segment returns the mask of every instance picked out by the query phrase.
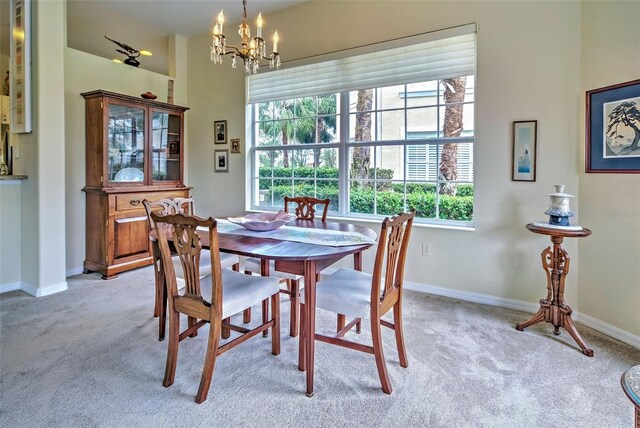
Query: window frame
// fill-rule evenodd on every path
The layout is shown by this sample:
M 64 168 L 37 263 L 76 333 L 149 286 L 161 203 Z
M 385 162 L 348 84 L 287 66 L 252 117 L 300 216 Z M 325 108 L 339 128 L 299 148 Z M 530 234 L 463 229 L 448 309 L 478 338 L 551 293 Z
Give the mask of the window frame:
M 376 167 L 377 148 L 388 146 L 402 147 L 402 161 L 404 170 L 401 179 L 383 181 L 404 184 L 403 198 L 406 209 L 407 193 L 406 184 L 419 182 L 427 184 L 432 182 L 438 190 L 440 183 L 447 183 L 438 176 L 434 181 L 428 178 L 424 180 L 408 180 L 407 146 L 422 145 L 436 147 L 439 166 L 441 145 L 446 143 L 471 144 L 472 155 L 470 159 L 471 180 L 456 180 L 455 184 L 470 184 L 475 186 L 475 86 L 475 72 L 474 75 L 473 98 L 460 104 L 473 106 L 473 136 L 422 138 L 412 139 L 407 137 L 411 131 L 406 128 L 408 110 L 430 106 L 436 109 L 436 128 L 441 128 L 441 113 L 447 106 L 441 99 L 441 79 L 437 79 L 436 102 L 427 106 L 409 107 L 407 95 L 409 82 L 404 84 L 403 106 L 386 109 L 379 107 L 377 101 L 370 112 L 375 115 L 387 111 L 402 111 L 404 115 L 404 125 L 401 129 L 405 139 L 387 140 L 376 140 L 361 142 L 350 141 L 351 119 L 356 114 L 350 111 L 350 91 L 336 93 L 339 99 L 337 103 L 336 120 L 338 129 L 337 142 L 329 143 L 295 144 L 264 146 L 257 146 L 258 115 L 260 101 L 248 105 L 249 111 L 247 128 L 249 132 L 250 150 L 248 150 L 250 161 L 247 176 L 250 180 L 248 203 L 248 209 L 259 211 L 281 209 L 273 201 L 268 205 L 259 205 L 259 183 L 261 179 L 259 175 L 258 153 L 287 150 L 311 150 L 310 146 L 323 149 L 336 148 L 338 152 L 338 211 L 330 209 L 329 215 L 344 218 L 367 220 L 381 219 L 387 216 L 382 214 L 371 214 L 351 212 L 349 196 L 352 181 L 349 176 L 350 166 L 350 158 L 349 154 L 354 147 L 371 147 L 373 152 L 371 163 L 372 168 Z M 471 228 L 475 226 L 474 215 L 470 221 L 443 219 L 438 218 L 440 214 L 440 194 L 436 190 L 436 218 L 416 217 L 416 223 Z M 292 166 L 292 190 L 295 182 L 306 181 L 306 178 L 296 178 Z M 315 189 L 318 181 L 337 181 L 332 179 L 313 177 Z M 376 124 L 373 134 L 378 134 L 380 125 Z M 377 211 L 377 197 L 374 197 L 374 212 Z M 376 98 L 381 88 L 373 88 L 376 92 Z M 316 119 L 326 114 L 315 114 Z M 271 181 L 277 178 L 285 179 L 271 175 Z M 441 129 L 435 131 L 441 134 Z M 476 206 L 474 197 L 474 211 Z

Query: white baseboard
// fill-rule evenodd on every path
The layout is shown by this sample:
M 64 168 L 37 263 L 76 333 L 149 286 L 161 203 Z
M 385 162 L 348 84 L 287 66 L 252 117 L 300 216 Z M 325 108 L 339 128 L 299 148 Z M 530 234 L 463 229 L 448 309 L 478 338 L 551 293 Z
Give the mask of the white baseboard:
M 465 301 L 502 307 L 510 309 L 519 310 L 531 313 L 535 313 L 539 308 L 539 304 L 526 302 L 513 299 L 498 297 L 486 294 L 470 292 L 452 289 L 444 287 L 419 283 L 405 280 L 404 285 L 405 289 L 414 291 L 442 296 Z M 339 269 L 330 267 L 323 270 L 323 274 L 330 275 Z
M 75 268 L 74 268 L 66 270 L 66 277 L 70 277 L 73 276 L 83 273 L 84 270 L 83 267 L 77 267 Z
M 511 299 L 493 296 L 486 294 L 462 291 L 448 288 L 405 281 L 405 288 L 413 291 L 432 294 L 471 302 L 496 306 L 533 313 L 537 312 L 540 306 L 537 304 Z M 640 337 L 590 316 L 573 311 L 572 315 L 573 319 L 588 327 L 592 328 L 608 336 L 640 349 Z
M 21 285 L 22 285 L 20 281 L 19 281 L 11 283 L 1 284 L 0 285 L 0 293 L 3 293 L 21 289 Z
M 68 286 L 66 281 L 64 281 L 59 283 L 50 285 L 45 287 L 33 287 L 32 285 L 23 283 L 20 288 L 27 293 L 35 297 L 41 297 L 68 290 Z
M 585 314 L 573 312 L 572 317 L 577 321 L 584 325 L 623 342 L 640 349 L 640 336 L 635 335 L 595 318 Z
M 533 313 L 537 312 L 540 306 L 532 303 L 480 293 L 470 292 L 458 290 L 437 286 L 405 281 L 404 284 L 406 289 L 414 291 L 437 295 L 465 301 L 496 306 Z

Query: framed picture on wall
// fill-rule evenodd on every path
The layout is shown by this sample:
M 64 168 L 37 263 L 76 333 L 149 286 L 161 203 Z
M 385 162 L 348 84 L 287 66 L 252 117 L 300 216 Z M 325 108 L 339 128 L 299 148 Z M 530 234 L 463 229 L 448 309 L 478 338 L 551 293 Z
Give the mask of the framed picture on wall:
M 215 144 L 227 144 L 227 120 L 222 120 L 220 121 L 214 121 L 214 140 Z
M 214 150 L 214 172 L 229 172 L 229 164 L 228 166 L 229 158 L 228 160 L 229 150 Z
M 240 139 L 231 139 L 230 141 L 231 149 L 231 153 L 241 153 Z
M 513 128 L 512 166 L 512 181 L 536 181 L 537 136 L 537 120 L 529 120 L 527 121 L 513 121 Z
M 28 133 L 32 132 L 31 113 L 31 0 L 11 0 L 10 5 L 10 52 L 11 56 L 10 69 L 10 78 L 11 132 L 16 133 Z
M 635 80 L 592 90 L 586 92 L 585 169 L 586 173 L 640 173 L 640 80 Z

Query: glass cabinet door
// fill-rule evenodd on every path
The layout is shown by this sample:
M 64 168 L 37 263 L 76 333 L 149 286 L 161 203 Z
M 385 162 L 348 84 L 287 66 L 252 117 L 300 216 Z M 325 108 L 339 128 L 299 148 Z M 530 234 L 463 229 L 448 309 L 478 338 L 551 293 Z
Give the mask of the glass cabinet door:
M 107 180 L 111 182 L 144 182 L 145 124 L 145 110 L 117 104 L 109 104 L 108 138 L 108 175 Z
M 159 111 L 153 111 L 152 116 L 152 175 L 154 181 L 176 181 L 180 180 L 180 160 L 181 116 Z

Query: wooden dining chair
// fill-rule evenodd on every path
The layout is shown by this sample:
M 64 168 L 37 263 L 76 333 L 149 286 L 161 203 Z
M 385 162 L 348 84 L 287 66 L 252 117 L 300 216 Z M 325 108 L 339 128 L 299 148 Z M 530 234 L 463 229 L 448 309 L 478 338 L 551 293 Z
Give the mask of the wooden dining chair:
M 407 250 L 413 222 L 415 209 L 408 213 L 401 213 L 389 218 L 385 218 L 382 223 L 372 275 L 367 273 L 350 269 L 341 269 L 316 283 L 316 307 L 355 318 L 334 336 L 315 335 L 316 340 L 360 351 L 374 355 L 382 388 L 385 393 L 390 394 L 392 389 L 383 352 L 381 326 L 387 327 L 395 331 L 396 344 L 399 356 L 400 366 L 406 368 L 408 364 L 403 335 L 402 317 L 403 277 Z M 344 339 L 345 334 L 361 319 L 370 319 L 372 338 L 372 347 Z M 299 346 L 299 370 L 305 370 L 305 308 L 302 300 L 301 309 L 301 330 Z M 393 308 L 393 324 L 381 318 Z
M 166 368 L 163 383 L 165 387 L 172 386 L 175 376 L 179 342 L 190 336 L 206 323 L 210 324 L 206 355 L 199 388 L 195 398 L 196 403 L 202 403 L 207 397 L 217 357 L 225 352 L 256 335 L 271 328 L 272 338 L 272 355 L 280 355 L 280 327 L 279 282 L 277 278 L 250 276 L 228 269 L 222 269 L 221 264 L 216 221 L 211 217 L 206 220 L 197 217 L 180 214 L 160 215 L 152 211 L 151 217 L 155 223 L 161 257 L 168 290 L 169 324 L 169 332 Z M 253 329 L 249 329 L 226 322 L 231 316 L 257 304 L 268 304 L 269 298 L 271 302 L 271 311 L 272 317 Z M 201 239 L 197 232 L 198 227 L 206 229 L 210 246 L 211 274 L 202 277 L 200 270 L 200 259 L 203 253 Z M 169 244 L 170 237 L 184 272 L 185 287 L 181 295 L 178 289 L 176 273 Z M 226 343 L 220 344 L 221 334 L 223 327 L 241 334 Z M 196 321 L 180 333 L 180 313 Z
M 165 340 L 165 333 L 167 305 L 166 285 L 162 275 L 161 260 L 157 243 L 152 245 L 154 264 L 155 290 L 154 317 L 159 317 L 159 341 Z M 151 217 L 151 212 L 156 212 L 162 214 L 174 214 L 179 213 L 194 214 L 195 210 L 195 203 L 193 198 L 175 197 L 177 198 L 166 198 L 155 201 L 143 200 L 143 205 L 147 214 L 149 227 L 149 231 L 154 230 L 156 225 Z M 221 253 L 221 262 L 222 268 L 231 268 L 239 272 L 239 257 L 231 254 Z M 203 276 L 210 274 L 211 272 L 210 258 L 208 254 L 208 250 L 203 250 L 203 256 L 201 259 L 200 271 Z M 178 258 L 174 256 L 173 260 L 174 266 L 177 276 L 178 288 L 184 288 L 184 275 Z M 227 331 L 224 336 L 228 337 Z
M 269 271 L 271 276 L 278 277 L 287 288 L 281 289 L 281 293 L 288 295 L 290 299 L 290 336 L 295 338 L 298 334 L 299 322 L 299 297 L 302 289 L 301 284 L 303 276 L 282 272 L 275 270 L 275 261 L 270 261 L 270 267 Z M 319 199 L 312 197 L 292 197 L 284 196 L 284 211 L 288 213 L 291 205 L 294 205 L 294 212 L 297 219 L 314 221 L 316 213 L 316 206 L 321 207 L 322 211 L 321 221 L 326 221 L 330 199 Z M 253 273 L 261 274 L 261 266 L 260 259 L 256 258 L 249 258 L 245 260 L 244 267 L 245 273 L 249 275 Z

